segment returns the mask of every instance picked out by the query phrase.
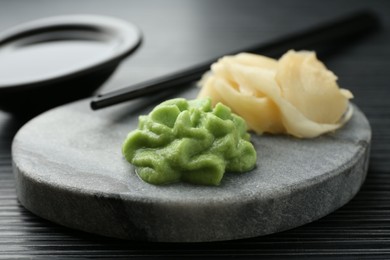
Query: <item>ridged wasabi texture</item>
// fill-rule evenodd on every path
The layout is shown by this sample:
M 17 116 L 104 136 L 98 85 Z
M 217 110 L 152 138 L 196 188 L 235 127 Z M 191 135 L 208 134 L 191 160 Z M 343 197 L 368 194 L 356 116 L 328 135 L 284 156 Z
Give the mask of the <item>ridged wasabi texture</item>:
M 240 117 L 232 113 L 229 108 L 219 103 L 212 109 L 211 99 L 198 99 L 189 101 L 181 98 L 166 101 L 155 107 L 149 115 L 139 117 L 139 128 L 129 133 L 122 147 L 122 151 L 126 159 L 136 167 L 137 174 L 145 181 L 152 184 L 166 184 L 180 181 L 206 185 L 219 185 L 225 172 L 243 172 L 251 170 L 256 164 L 256 152 L 250 141 L 250 136 L 247 132 L 246 122 Z

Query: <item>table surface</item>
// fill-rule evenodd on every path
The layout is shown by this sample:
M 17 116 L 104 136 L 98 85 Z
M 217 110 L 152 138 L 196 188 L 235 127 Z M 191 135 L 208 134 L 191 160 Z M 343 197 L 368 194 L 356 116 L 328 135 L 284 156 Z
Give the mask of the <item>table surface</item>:
M 0 3 L 0 32 L 12 26 L 35 19 L 55 15 L 88 13 L 114 16 L 137 24 L 143 32 L 144 40 L 140 48 L 120 66 L 113 76 L 99 90 L 105 92 L 178 70 L 243 47 L 273 39 L 286 33 L 297 31 L 352 11 L 367 7 L 378 13 L 384 25 L 381 30 L 323 58 L 325 64 L 339 76 L 339 83 L 342 87 L 350 89 L 355 95 L 354 101 L 366 115 L 372 127 L 373 135 L 368 176 L 361 190 L 351 202 L 335 212 L 313 223 L 281 233 L 249 239 L 211 243 L 152 243 L 118 240 L 93 235 L 69 229 L 42 219 L 25 210 L 17 201 L 10 152 L 13 135 L 27 120 L 0 111 L 0 259 L 19 258 L 42 258 L 55 256 L 77 258 L 127 258 L 131 257 L 150 258 L 161 256 L 185 256 L 189 258 L 207 257 L 254 257 L 258 256 L 279 257 L 302 257 L 389 258 L 390 254 L 390 136 L 389 68 L 390 64 L 390 33 L 390 1 L 316 1 L 302 0 L 292 1 L 282 0 L 266 1 L 228 0 L 198 1 L 182 0 L 92 1 L 52 1 L 46 0 L 24 1 L 2 1 Z

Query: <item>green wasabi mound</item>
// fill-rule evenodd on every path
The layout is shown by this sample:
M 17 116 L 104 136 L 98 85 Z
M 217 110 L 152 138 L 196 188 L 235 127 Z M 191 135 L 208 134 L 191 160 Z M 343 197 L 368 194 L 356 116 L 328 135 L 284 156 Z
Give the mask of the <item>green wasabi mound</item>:
M 127 161 L 134 165 L 140 178 L 146 182 L 157 185 L 171 183 L 180 181 L 204 185 L 219 185 L 226 171 L 237 172 L 243 172 L 251 170 L 256 164 L 256 152 L 253 145 L 249 142 L 250 138 L 245 121 L 240 117 L 232 113 L 228 107 L 220 103 L 212 108 L 210 99 L 197 99 L 189 101 L 182 98 L 177 98 L 166 101 L 157 106 L 146 116 L 140 116 L 138 129 L 129 133 L 122 147 L 122 151 Z

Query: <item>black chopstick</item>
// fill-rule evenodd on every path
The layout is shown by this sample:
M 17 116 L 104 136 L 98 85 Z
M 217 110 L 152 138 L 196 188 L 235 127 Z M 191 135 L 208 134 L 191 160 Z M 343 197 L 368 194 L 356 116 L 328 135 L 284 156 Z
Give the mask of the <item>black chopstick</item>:
M 352 37 L 358 36 L 374 30 L 379 27 L 379 22 L 377 16 L 373 13 L 367 10 L 363 10 L 344 17 L 298 33 L 291 34 L 276 40 L 232 52 L 225 55 L 231 55 L 243 52 L 247 52 L 260 54 L 271 57 L 278 57 L 290 49 L 309 49 L 314 50 L 319 46 L 326 46 L 332 43 L 336 43 L 348 41 Z M 91 108 L 95 110 L 124 102 L 125 101 L 137 98 L 160 91 L 174 88 L 199 79 L 219 57 L 217 57 L 201 64 L 178 72 L 120 89 L 103 95 L 99 95 L 93 98 L 91 102 Z

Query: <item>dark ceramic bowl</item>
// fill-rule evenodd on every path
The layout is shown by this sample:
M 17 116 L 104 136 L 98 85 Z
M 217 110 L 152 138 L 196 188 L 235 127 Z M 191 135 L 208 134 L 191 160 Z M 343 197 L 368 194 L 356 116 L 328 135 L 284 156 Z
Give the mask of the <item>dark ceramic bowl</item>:
M 141 34 L 137 27 L 127 22 L 114 18 L 91 15 L 69 15 L 42 19 L 24 24 L 7 31 L 0 35 L 0 109 L 10 112 L 24 115 L 36 114 L 52 107 L 89 96 L 112 74 L 122 60 L 138 47 L 141 41 Z

